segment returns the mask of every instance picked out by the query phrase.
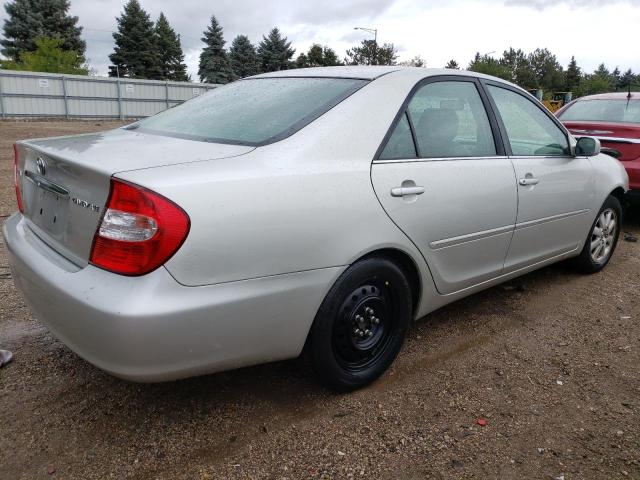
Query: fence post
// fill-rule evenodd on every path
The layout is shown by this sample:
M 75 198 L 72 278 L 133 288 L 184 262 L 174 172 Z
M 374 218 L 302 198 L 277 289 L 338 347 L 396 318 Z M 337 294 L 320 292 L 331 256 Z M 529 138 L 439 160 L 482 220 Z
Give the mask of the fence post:
M 5 111 L 3 95 L 2 84 L 2 74 L 0 74 L 0 117 L 4 119 L 6 115 Z
M 62 85 L 64 100 L 65 118 L 69 120 L 69 113 L 68 98 L 66 84 L 65 76 L 61 75 Z
M 165 95 L 166 109 L 169 109 L 169 88 L 168 81 L 169 80 L 165 81 Z
M 117 90 L 118 110 L 118 115 L 120 120 L 124 120 L 123 109 L 122 109 L 121 88 L 120 79 L 119 76 L 116 82 Z

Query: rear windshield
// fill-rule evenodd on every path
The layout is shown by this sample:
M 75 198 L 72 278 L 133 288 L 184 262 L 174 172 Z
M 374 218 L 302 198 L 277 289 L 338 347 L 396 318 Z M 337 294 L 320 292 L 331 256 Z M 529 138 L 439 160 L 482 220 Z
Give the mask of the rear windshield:
M 196 140 L 256 146 L 278 141 L 292 134 L 314 120 L 366 84 L 367 80 L 332 78 L 266 78 L 242 80 L 214 89 L 199 97 L 128 127 L 154 133 Z
M 640 100 L 633 100 L 627 101 L 626 99 L 614 100 L 598 100 L 594 99 L 577 101 L 560 114 L 560 118 L 564 121 L 595 121 L 627 123 L 640 123 Z

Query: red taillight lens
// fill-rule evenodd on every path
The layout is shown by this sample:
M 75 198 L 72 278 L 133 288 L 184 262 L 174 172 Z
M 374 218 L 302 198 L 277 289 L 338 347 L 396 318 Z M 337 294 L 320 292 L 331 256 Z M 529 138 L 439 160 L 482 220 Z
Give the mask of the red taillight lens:
M 22 198 L 21 193 L 21 185 L 19 167 L 19 158 L 18 149 L 16 144 L 13 145 L 14 153 L 14 180 L 16 199 L 18 208 L 21 213 L 24 213 Z
M 137 276 L 151 272 L 166 262 L 178 249 L 184 241 L 190 228 L 190 220 L 186 213 L 177 205 L 163 196 L 139 186 L 112 178 L 110 197 L 100 226 L 95 236 L 90 261 L 93 265 L 122 275 Z

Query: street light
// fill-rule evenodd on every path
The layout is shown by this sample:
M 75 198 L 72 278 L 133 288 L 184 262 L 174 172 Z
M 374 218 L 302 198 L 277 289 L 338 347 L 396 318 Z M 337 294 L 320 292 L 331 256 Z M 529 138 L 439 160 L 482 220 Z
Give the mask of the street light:
M 376 43 L 377 45 L 377 29 L 366 28 L 362 27 L 354 27 L 354 30 L 361 30 L 370 33 L 374 35 L 374 40 Z

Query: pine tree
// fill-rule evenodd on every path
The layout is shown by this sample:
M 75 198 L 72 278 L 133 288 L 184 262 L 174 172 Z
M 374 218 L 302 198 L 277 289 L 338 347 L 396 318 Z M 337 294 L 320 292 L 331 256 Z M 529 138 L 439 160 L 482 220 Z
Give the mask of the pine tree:
M 225 84 L 233 80 L 233 74 L 227 53 L 224 48 L 225 42 L 223 36 L 223 30 L 213 15 L 210 24 L 201 40 L 207 45 L 200 54 L 199 70 L 198 74 L 202 82 L 222 84 Z
M 138 0 L 129 0 L 125 5 L 123 14 L 117 18 L 117 32 L 113 33 L 115 43 L 114 52 L 108 56 L 113 64 L 109 67 L 109 76 L 113 77 L 117 76 L 133 78 L 156 79 L 161 78 L 160 67 L 160 57 L 157 46 L 157 39 L 153 23 L 147 13 L 141 6 Z
M 447 69 L 458 69 L 460 68 L 459 65 L 455 59 L 451 59 L 445 66 L 444 68 Z
M 157 38 L 157 47 L 160 59 L 160 79 L 178 81 L 187 81 L 188 79 L 183 51 L 181 45 L 180 36 L 176 34 L 163 13 L 161 12 L 155 26 L 155 31 Z
M 84 63 L 85 59 L 86 44 L 81 38 L 82 27 L 77 26 L 78 17 L 68 15 L 70 0 L 15 0 L 5 4 L 4 7 L 8 17 L 4 22 L 4 39 L 0 40 L 2 54 L 14 62 L 18 62 L 22 52 L 33 52 L 37 49 L 36 39 L 44 37 L 62 39 L 60 49 L 67 52 L 74 51 Z
M 577 63 L 573 55 L 569 64 L 566 71 L 565 76 L 565 87 L 564 87 L 566 91 L 576 91 L 580 85 L 582 77 L 581 69 L 577 65 Z
M 621 74 L 620 70 L 618 66 L 616 66 L 614 70 L 611 73 L 611 79 L 613 86 L 617 92 L 620 86 L 621 88 Z
M 385 44 L 381 46 L 374 40 L 363 40 L 360 45 L 346 51 L 346 55 L 345 64 L 350 65 L 396 65 L 397 57 L 397 50 L 393 44 Z
M 259 73 L 259 62 L 255 48 L 246 35 L 238 35 L 233 41 L 229 53 L 231 67 L 235 77 L 242 78 L 249 76 L 255 75 Z
M 285 70 L 293 67 L 293 63 L 291 59 L 296 51 L 291 48 L 291 42 L 288 42 L 286 37 L 283 37 L 277 27 L 274 27 L 267 36 L 263 36 L 263 39 L 259 45 L 257 53 L 261 64 L 262 71 L 267 72 Z

